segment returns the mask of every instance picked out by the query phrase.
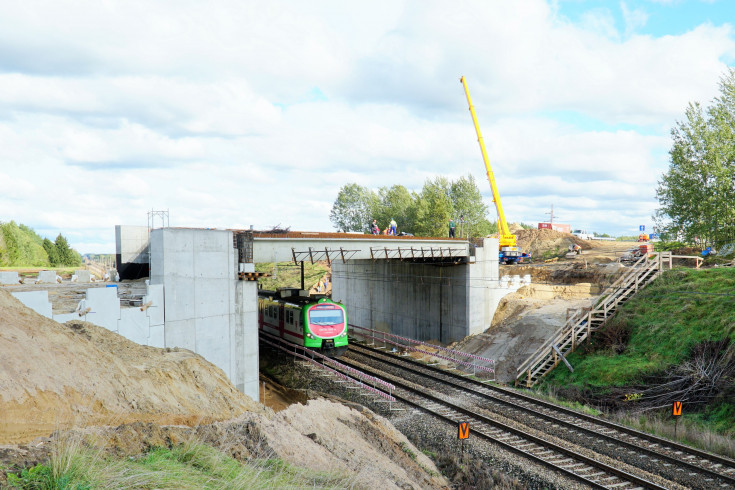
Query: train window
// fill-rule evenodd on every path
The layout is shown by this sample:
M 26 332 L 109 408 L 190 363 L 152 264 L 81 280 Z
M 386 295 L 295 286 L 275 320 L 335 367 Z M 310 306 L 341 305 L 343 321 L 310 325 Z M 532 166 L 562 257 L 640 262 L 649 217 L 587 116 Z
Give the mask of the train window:
M 314 325 L 336 325 L 344 322 L 343 310 L 338 308 L 337 309 L 321 310 L 316 310 L 316 309 L 309 311 L 309 322 Z

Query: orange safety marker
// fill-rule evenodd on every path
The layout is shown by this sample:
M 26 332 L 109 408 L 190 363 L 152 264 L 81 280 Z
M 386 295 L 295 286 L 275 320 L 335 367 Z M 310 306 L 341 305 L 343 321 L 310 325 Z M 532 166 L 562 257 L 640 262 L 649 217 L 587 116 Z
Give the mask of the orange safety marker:
M 469 435 L 469 423 L 467 422 L 459 422 L 458 427 L 458 439 L 462 440 L 467 439 L 468 439 Z
M 674 416 L 681 416 L 682 412 L 683 402 L 681 401 L 676 401 L 673 403 L 672 414 Z

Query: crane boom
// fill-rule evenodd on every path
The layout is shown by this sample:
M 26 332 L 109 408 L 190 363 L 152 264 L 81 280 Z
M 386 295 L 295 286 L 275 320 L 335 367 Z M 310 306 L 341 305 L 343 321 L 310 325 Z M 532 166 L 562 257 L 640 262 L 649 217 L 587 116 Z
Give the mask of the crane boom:
M 499 245 L 501 250 L 505 247 L 516 247 L 516 236 L 510 232 L 504 213 L 496 182 L 492 171 L 482 135 L 480 129 L 465 77 L 463 76 L 459 79 L 463 85 L 477 135 L 489 182 L 491 187 L 493 198 L 497 211 L 498 217 Z

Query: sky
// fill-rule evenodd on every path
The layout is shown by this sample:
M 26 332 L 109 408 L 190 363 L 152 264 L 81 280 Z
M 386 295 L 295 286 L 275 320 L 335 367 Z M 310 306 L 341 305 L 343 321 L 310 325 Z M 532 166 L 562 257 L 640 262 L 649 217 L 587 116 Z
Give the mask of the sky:
M 169 226 L 334 231 L 328 215 L 341 187 L 352 182 L 374 189 L 399 184 L 419 192 L 427 178 L 473 176 L 494 216 L 491 192 L 460 77 L 466 77 L 508 221 L 532 224 L 548 220 L 552 205 L 556 222 L 572 224 L 572 228 L 614 235 L 637 235 L 640 224 L 650 231 L 657 204 L 655 187 L 669 163 L 670 133 L 690 102 L 710 103 L 718 94 L 719 79 L 735 64 L 735 9 L 729 0 L 585 1 L 581 0 L 371 1 L 138 1 L 0 1 L 0 221 L 22 223 L 53 240 L 61 232 L 80 253 L 115 253 L 115 224 L 148 226 L 150 211 L 168 211 Z

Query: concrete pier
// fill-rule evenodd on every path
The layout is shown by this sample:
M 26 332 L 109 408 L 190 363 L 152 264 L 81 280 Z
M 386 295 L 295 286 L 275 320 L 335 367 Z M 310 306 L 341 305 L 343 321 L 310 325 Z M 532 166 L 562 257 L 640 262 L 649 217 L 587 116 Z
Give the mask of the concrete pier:
M 183 347 L 198 353 L 223 370 L 237 388 L 255 400 L 259 399 L 258 374 L 257 282 L 238 280 L 238 251 L 233 246 L 233 232 L 225 230 L 164 228 L 152 230 L 150 235 L 151 285 L 163 284 L 165 311 L 165 347 Z
M 332 298 L 346 305 L 349 323 L 424 341 L 434 340 L 446 345 L 482 331 L 489 327 L 500 298 L 509 292 L 499 286 L 498 276 L 497 239 L 485 239 L 482 247 L 475 248 L 474 261 L 467 263 L 437 262 L 427 263 L 409 260 L 351 260 L 344 263 L 337 261 L 332 262 Z

